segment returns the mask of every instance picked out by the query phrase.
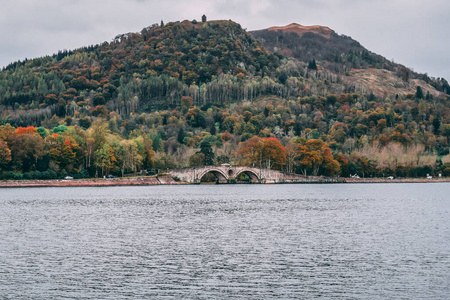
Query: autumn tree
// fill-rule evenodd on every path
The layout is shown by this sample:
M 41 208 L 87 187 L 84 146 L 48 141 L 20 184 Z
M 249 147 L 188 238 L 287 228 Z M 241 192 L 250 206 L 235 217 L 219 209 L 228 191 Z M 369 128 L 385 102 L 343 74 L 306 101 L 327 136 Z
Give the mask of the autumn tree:
M 315 165 L 319 164 L 321 159 L 317 151 L 310 151 L 307 146 L 300 144 L 299 145 L 299 166 L 301 170 L 301 173 L 306 176 L 309 170 Z
M 246 165 L 257 166 L 271 169 L 272 168 L 279 170 L 285 165 L 286 159 L 286 151 L 285 147 L 281 144 L 279 140 L 275 138 L 260 138 L 255 136 L 250 139 L 246 141 L 241 143 L 237 154 L 241 157 L 241 163 Z
M 295 166 L 299 164 L 298 163 L 300 155 L 300 148 L 298 144 L 290 142 L 288 142 L 285 147 L 286 151 L 286 171 L 290 173 L 294 173 L 295 169 Z
M 32 134 L 38 133 L 37 128 L 33 126 L 28 126 L 30 127 L 18 127 L 15 131 L 17 135 Z
M 136 172 L 139 166 L 141 166 L 143 159 L 142 155 L 139 152 L 138 146 L 135 140 L 122 140 L 120 143 L 123 152 L 122 167 L 121 165 L 122 174 L 122 178 L 123 176 L 125 171 L 128 170 L 134 172 Z
M 72 144 L 69 140 L 65 140 L 63 144 L 62 144 L 60 156 L 59 158 L 60 162 L 62 168 L 67 168 L 67 171 L 72 171 L 76 158 L 76 153 L 73 148 Z
M 8 146 L 6 142 L 1 139 L 0 140 L 0 171 L 6 166 L 10 163 L 12 158 L 11 155 L 11 151 Z
M 30 130 L 26 128 L 22 128 L 19 130 L 19 134 L 15 134 L 4 132 L 6 135 L 4 140 L 9 144 L 12 156 L 12 160 L 13 168 L 26 172 L 32 170 L 36 170 L 38 161 L 45 156 L 45 151 L 44 146 L 44 141 L 41 136 L 37 133 L 36 128 Z
M 106 143 L 102 146 L 103 147 L 95 151 L 96 164 L 101 170 L 101 174 L 104 175 L 108 175 L 115 165 L 117 161 L 113 148 L 107 143 Z
M 255 167 L 256 166 L 261 166 L 262 162 L 260 159 L 260 147 L 261 149 L 260 142 L 260 138 L 256 136 L 254 136 L 246 141 L 239 144 L 239 149 L 237 153 L 239 156 L 241 160 L 241 164 Z
M 146 169 L 152 169 L 154 168 L 155 160 L 156 155 L 154 150 L 153 149 L 153 142 L 146 133 L 142 136 L 143 142 L 142 142 L 144 149 L 143 147 L 144 152 L 143 159 L 143 168 Z
M 315 176 L 319 175 L 319 171 L 324 175 L 333 175 L 339 171 L 340 166 L 337 160 L 335 160 L 327 143 L 326 143 L 319 139 L 311 139 L 306 142 L 305 145 L 299 145 L 300 149 L 300 165 L 305 175 L 308 170 Z

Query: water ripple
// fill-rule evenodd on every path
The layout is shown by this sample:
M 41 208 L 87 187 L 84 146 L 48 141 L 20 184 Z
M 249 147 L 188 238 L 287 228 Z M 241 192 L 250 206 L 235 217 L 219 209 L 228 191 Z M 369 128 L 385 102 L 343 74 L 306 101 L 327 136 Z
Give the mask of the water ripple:
M 13 299 L 227 299 L 449 299 L 450 265 L 450 215 L 450 184 L 374 184 L 370 185 L 245 185 L 79 188 L 0 189 L 0 299 Z

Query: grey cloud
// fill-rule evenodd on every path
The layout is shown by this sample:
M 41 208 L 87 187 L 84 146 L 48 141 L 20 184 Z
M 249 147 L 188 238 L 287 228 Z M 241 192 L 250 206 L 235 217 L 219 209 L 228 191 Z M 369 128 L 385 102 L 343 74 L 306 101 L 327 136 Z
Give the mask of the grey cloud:
M 326 25 L 338 33 L 353 37 L 370 50 L 432 76 L 450 78 L 450 67 L 449 56 L 443 49 L 448 49 L 450 45 L 447 32 L 450 22 L 445 14 L 450 10 L 450 0 L 436 0 L 432 2 L 419 0 L 382 0 L 378 1 L 352 0 L 220 0 L 213 1 L 201 0 L 188 0 L 184 1 L 172 0 L 157 1 L 153 0 L 44 0 L 40 1 L 28 0 L 3 0 L 0 14 L 0 67 L 19 59 L 35 57 L 53 53 L 61 49 L 70 49 L 111 40 L 118 34 L 139 31 L 143 28 L 161 20 L 165 22 L 188 19 L 200 19 L 202 14 L 206 14 L 209 20 L 216 19 L 231 19 L 239 23 L 248 30 L 261 29 L 276 25 L 285 25 L 294 22 L 304 25 Z

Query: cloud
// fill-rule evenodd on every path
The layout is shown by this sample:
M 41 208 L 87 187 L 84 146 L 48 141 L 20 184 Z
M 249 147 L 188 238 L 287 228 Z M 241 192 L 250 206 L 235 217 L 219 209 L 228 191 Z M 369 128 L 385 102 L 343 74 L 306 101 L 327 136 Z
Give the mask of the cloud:
M 422 72 L 428 72 L 431 76 L 450 78 L 450 65 L 448 56 L 443 49 L 448 49 L 450 45 L 447 32 L 450 22 L 445 14 L 450 10 L 450 0 L 434 0 L 432 3 L 420 0 L 382 0 L 378 1 L 352 0 L 220 0 L 213 1 L 199 0 L 166 0 L 162 1 L 148 0 L 43 0 L 3 0 L 0 15 L 0 66 L 4 66 L 13 61 L 56 53 L 59 49 L 71 49 L 112 40 L 118 34 L 138 31 L 154 23 L 193 19 L 200 20 L 204 13 L 210 19 L 232 19 L 249 30 L 261 29 L 276 25 L 285 25 L 294 22 L 304 25 L 326 25 L 338 33 L 350 36 L 372 51 Z

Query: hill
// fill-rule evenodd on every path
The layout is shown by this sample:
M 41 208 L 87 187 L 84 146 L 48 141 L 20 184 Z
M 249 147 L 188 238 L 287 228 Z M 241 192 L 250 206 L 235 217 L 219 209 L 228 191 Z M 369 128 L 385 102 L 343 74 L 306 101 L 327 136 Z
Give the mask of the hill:
M 273 76 L 280 63 L 279 56 L 270 53 L 242 29 L 240 25 L 230 21 L 212 21 L 201 23 L 194 21 L 184 21 L 152 26 L 143 29 L 140 33 L 131 33 L 118 35 L 109 43 L 86 47 L 72 51 L 61 51 L 54 55 L 10 64 L 0 74 L 0 103 L 2 111 L 39 110 L 33 112 L 33 119 L 42 121 L 46 117 L 55 114 L 62 117 L 84 109 L 104 105 L 125 115 L 133 112 L 138 100 L 140 109 L 160 109 L 179 104 L 183 95 L 191 96 L 195 103 L 221 103 L 239 95 L 235 82 L 242 82 L 246 77 L 261 78 L 267 75 Z M 256 87 L 254 91 L 255 95 L 265 94 Z M 226 91 L 219 90 L 224 86 L 228 86 Z M 205 92 L 200 92 L 200 87 L 204 87 Z
M 398 175 L 414 177 L 440 173 L 450 177 L 450 112 L 447 81 L 419 74 L 369 51 L 349 37 L 338 35 L 328 27 L 292 25 L 248 33 L 233 21 L 184 21 L 152 25 L 136 33 L 119 34 L 110 42 L 11 64 L 0 72 L 0 179 L 62 178 L 69 174 L 74 177 L 134 174 L 145 169 L 154 171 L 177 167 L 227 163 L 269 167 L 297 173 L 348 176 L 356 173 L 368 176 Z
M 249 32 L 256 38 L 270 51 L 310 64 L 314 61 L 324 75 L 332 74 L 339 76 L 339 84 L 335 85 L 334 89 L 337 94 L 342 87 L 340 83 L 344 83 L 345 89 L 360 93 L 374 92 L 379 97 L 386 97 L 392 95 L 414 93 L 417 86 L 435 96 L 444 96 L 450 92 L 450 87 L 445 79 L 440 79 L 431 78 L 424 74 L 419 74 L 402 65 L 393 62 L 364 48 L 360 43 L 345 35 L 339 35 L 328 27 L 320 26 L 304 26 L 294 23 L 286 26 L 272 27 L 266 29 Z M 381 74 L 378 70 L 384 70 Z

